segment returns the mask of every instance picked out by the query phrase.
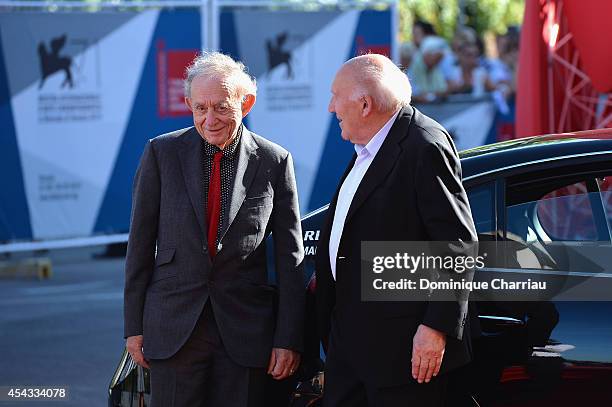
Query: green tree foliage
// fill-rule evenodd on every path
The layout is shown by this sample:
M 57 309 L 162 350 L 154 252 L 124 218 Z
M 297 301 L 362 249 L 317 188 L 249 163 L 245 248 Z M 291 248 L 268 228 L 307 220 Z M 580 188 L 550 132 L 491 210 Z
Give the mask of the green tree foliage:
M 414 19 L 422 19 L 433 24 L 438 34 L 448 39 L 452 37 L 460 18 L 463 19 L 464 24 L 474 28 L 481 37 L 485 32 L 506 33 L 507 27 L 521 24 L 524 10 L 524 0 L 399 0 L 400 30 L 400 41 L 407 41 L 411 39 L 411 29 Z M 462 5 L 463 13 L 459 12 Z

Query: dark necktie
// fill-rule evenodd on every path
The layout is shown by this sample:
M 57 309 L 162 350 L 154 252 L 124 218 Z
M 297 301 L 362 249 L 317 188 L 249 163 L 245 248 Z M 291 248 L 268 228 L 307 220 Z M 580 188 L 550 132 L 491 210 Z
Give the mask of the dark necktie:
M 219 151 L 214 154 L 210 178 L 208 194 L 207 211 L 208 233 L 208 246 L 211 258 L 213 258 L 216 254 L 216 241 L 220 217 L 221 203 L 221 169 L 220 169 L 223 152 Z

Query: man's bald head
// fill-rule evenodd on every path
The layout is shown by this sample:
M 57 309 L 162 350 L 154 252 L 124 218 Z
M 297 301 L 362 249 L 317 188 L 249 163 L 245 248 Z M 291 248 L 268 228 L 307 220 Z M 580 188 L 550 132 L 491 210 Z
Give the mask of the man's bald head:
M 376 110 L 387 113 L 397 111 L 399 108 L 410 105 L 412 91 L 410 83 L 406 75 L 387 57 L 379 54 L 366 54 L 348 60 L 342 67 L 337 75 L 345 75 L 352 80 L 354 84 L 353 99 L 355 100 L 365 96 L 369 96 L 373 99 Z
M 342 131 L 340 136 L 354 144 L 365 145 L 401 107 L 409 105 L 411 96 L 411 86 L 405 74 L 387 58 L 381 55 L 369 54 L 354 58 L 346 62 L 337 73 L 331 87 L 332 95 L 328 109 L 330 113 L 335 113 Z

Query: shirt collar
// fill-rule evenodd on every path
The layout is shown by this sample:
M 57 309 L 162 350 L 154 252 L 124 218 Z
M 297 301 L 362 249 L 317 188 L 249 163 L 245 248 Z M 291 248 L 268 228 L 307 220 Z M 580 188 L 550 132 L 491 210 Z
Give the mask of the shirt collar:
M 235 153 L 240 142 L 241 137 L 243 130 L 243 125 L 241 124 L 239 128 L 236 136 L 232 142 L 223 149 L 223 158 L 227 157 L 231 158 Z M 219 147 L 211 144 L 202 138 L 203 142 L 204 153 L 209 156 L 211 156 L 221 150 Z
M 379 150 L 386 138 L 389 132 L 401 109 L 398 109 L 392 116 L 365 146 L 360 144 L 355 144 L 354 148 L 358 155 L 358 156 L 362 156 L 366 154 L 373 156 L 375 156 Z

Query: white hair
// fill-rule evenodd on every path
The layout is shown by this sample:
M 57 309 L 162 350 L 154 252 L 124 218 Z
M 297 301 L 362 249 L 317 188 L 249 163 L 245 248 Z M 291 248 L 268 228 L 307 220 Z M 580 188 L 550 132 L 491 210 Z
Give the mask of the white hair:
M 440 37 L 431 35 L 424 38 L 420 46 L 420 50 L 423 55 L 428 54 L 435 54 L 437 53 L 444 54 L 448 48 L 446 41 Z
M 248 94 L 256 96 L 257 87 L 255 78 L 250 75 L 245 65 L 241 62 L 235 60 L 229 56 L 218 52 L 212 52 L 204 51 L 202 54 L 198 55 L 186 69 L 186 76 L 184 82 L 184 91 L 187 98 L 191 98 L 191 86 L 194 79 L 200 76 L 207 76 L 213 78 L 227 80 L 231 88 L 232 96 L 238 99 L 242 99 Z
M 345 67 L 349 68 L 356 83 L 351 99 L 356 100 L 366 96 L 370 96 L 376 109 L 382 112 L 392 112 L 409 105 L 411 101 L 412 89 L 408 77 L 388 58 L 382 55 L 376 54 L 367 54 L 353 58 L 345 63 Z

